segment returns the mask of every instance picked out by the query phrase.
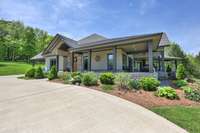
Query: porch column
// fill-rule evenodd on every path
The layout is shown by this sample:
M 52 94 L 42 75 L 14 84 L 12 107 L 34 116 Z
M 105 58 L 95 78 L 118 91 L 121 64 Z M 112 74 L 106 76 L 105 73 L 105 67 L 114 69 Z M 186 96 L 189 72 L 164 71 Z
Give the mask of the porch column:
M 74 70 L 74 52 L 72 52 L 71 55 L 71 72 L 75 71 Z
M 116 72 L 117 70 L 117 51 L 116 47 L 113 47 L 112 51 L 113 55 L 113 71 Z
M 164 48 L 162 52 L 161 50 L 161 71 L 164 72 L 165 72 L 165 68 L 164 57 Z
M 152 41 L 147 41 L 148 51 L 148 58 L 149 68 L 149 72 L 153 72 L 153 46 Z
M 88 53 L 88 71 L 91 71 L 91 59 L 92 53 L 91 49 Z
M 134 72 L 135 61 L 134 58 L 134 54 L 132 54 L 132 72 Z
M 57 55 L 56 58 L 56 63 L 57 73 L 59 70 L 59 55 Z

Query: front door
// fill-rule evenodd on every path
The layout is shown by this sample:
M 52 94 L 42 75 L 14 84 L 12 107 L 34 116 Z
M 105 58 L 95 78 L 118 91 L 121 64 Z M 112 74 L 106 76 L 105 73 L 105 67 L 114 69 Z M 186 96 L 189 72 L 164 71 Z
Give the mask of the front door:
M 74 57 L 74 61 L 73 68 L 74 71 L 77 71 L 77 57 Z
M 88 71 L 88 56 L 83 56 L 83 69 L 84 71 Z

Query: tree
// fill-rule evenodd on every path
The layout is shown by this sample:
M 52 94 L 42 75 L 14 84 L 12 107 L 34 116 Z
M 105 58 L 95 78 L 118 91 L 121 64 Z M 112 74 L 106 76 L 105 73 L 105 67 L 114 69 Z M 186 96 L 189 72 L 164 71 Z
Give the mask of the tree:
M 176 74 L 176 78 L 180 80 L 183 79 L 185 79 L 187 75 L 186 74 L 186 70 L 183 64 L 179 64 L 177 68 Z
M 26 26 L 21 22 L 19 21 L 12 21 L 0 20 L 0 60 L 22 60 L 29 61 L 31 57 L 37 54 L 43 50 L 45 48 L 52 38 L 47 32 L 39 29 Z
M 184 57 L 186 56 L 184 52 L 180 46 L 180 45 L 174 42 L 170 44 L 170 46 L 165 48 L 165 51 L 168 56 L 177 57 L 185 58 Z

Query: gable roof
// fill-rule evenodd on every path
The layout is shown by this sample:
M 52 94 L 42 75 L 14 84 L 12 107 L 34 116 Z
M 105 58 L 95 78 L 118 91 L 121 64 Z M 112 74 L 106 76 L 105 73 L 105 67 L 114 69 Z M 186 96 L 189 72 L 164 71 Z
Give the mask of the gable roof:
M 79 40 L 78 39 L 78 44 L 81 45 L 82 44 L 95 42 L 100 41 L 108 39 L 107 38 L 101 35 L 95 33 L 93 34 L 92 34 Z
M 106 46 L 108 43 L 110 47 L 111 46 L 113 45 L 110 45 L 112 42 L 114 46 L 114 42 L 115 43 L 126 41 L 132 40 L 143 39 L 145 40 L 146 39 L 152 38 L 157 36 L 161 39 L 160 40 L 158 45 L 159 47 L 166 46 L 169 44 L 169 41 L 166 34 L 167 33 L 161 32 L 157 33 L 147 34 L 138 35 L 130 36 L 122 37 L 107 39 L 94 42 L 88 43 L 84 43 L 80 45 L 78 46 L 80 47 L 74 48 L 78 50 L 78 49 L 95 47 L 98 46 Z
M 40 53 L 31 58 L 31 60 L 43 60 L 45 58 L 42 56 L 42 52 L 40 52 Z
M 52 40 L 49 44 L 44 50 L 42 54 L 43 55 L 48 53 L 52 51 L 55 46 L 56 46 L 58 41 L 63 41 L 65 45 L 66 45 L 71 48 L 77 48 L 78 47 L 77 43 L 78 42 L 74 40 L 66 37 L 60 34 L 56 34 Z
M 52 50 L 56 45 L 56 41 L 57 39 L 63 41 L 67 46 L 68 44 L 69 48 L 73 50 L 73 49 L 77 51 L 78 50 L 83 48 L 86 49 L 93 47 L 100 46 L 106 46 L 106 44 L 109 44 L 109 46 L 116 45 L 113 43 L 115 43 L 132 40 L 135 41 L 136 41 L 139 39 L 148 40 L 151 38 L 155 37 L 159 37 L 159 41 L 160 40 L 158 44 L 159 47 L 167 46 L 169 43 L 168 37 L 167 37 L 166 33 L 162 32 L 160 32 L 158 33 L 146 34 L 130 36 L 122 37 L 107 39 L 107 38 L 102 36 L 95 33 L 83 38 L 78 41 L 71 39 L 59 34 L 56 34 L 56 35 L 53 40 L 52 40 L 48 46 L 44 51 L 43 54 L 45 54 Z

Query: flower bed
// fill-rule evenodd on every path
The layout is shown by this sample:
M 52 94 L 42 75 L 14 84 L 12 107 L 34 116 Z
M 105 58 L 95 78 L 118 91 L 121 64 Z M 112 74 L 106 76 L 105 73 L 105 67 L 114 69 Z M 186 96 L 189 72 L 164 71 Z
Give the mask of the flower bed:
M 183 90 L 179 89 L 176 89 L 176 92 L 179 98 L 180 99 L 171 100 L 163 97 L 159 97 L 155 96 L 154 92 L 147 91 L 141 90 L 135 91 L 137 90 L 126 90 L 118 89 L 117 85 L 114 85 L 112 90 L 107 91 L 107 90 L 104 89 L 103 90 L 101 85 L 97 85 L 99 86 L 90 86 L 86 88 L 88 88 L 100 91 L 125 99 L 129 101 L 140 105 L 147 108 L 163 106 L 172 106 L 176 105 L 189 106 L 200 106 L 200 103 L 193 101 L 190 100 L 185 98 L 185 94 L 184 94 Z M 61 79 L 54 79 L 56 80 L 51 80 L 51 82 L 64 83 L 62 84 L 66 83 Z

